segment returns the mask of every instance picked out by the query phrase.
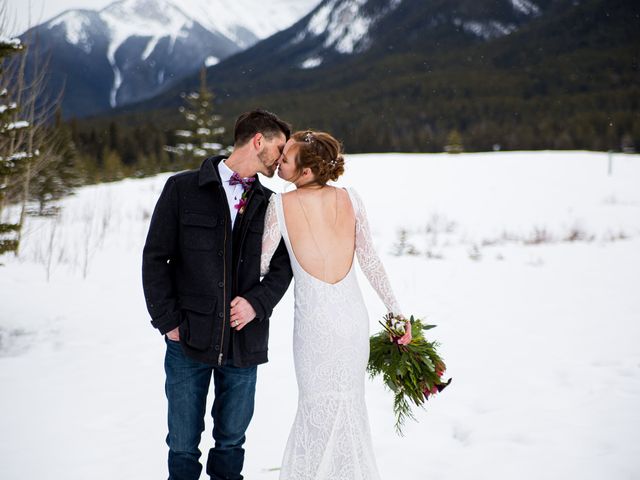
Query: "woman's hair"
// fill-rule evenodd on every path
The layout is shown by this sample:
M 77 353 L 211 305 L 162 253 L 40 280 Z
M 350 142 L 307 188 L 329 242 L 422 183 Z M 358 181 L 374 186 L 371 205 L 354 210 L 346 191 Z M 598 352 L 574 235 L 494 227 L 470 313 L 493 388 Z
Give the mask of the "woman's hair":
M 329 181 L 336 181 L 344 172 L 344 162 L 342 146 L 333 136 L 325 132 L 317 132 L 309 130 L 295 132 L 291 137 L 299 146 L 295 160 L 297 174 L 295 179 L 300 177 L 304 168 L 309 168 L 315 176 L 315 183 L 324 186 Z

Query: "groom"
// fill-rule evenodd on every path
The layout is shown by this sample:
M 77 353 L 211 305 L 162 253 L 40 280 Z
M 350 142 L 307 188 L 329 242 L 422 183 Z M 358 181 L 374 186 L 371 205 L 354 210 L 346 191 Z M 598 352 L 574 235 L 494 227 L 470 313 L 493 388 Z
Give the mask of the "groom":
M 221 156 L 207 158 L 198 170 L 175 174 L 167 180 L 153 213 L 143 254 L 142 274 L 145 297 L 152 325 L 165 335 L 166 347 L 165 364 L 166 380 L 165 389 L 168 402 L 168 463 L 170 480 L 197 480 L 201 471 L 199 443 L 203 429 L 207 395 L 212 375 L 215 395 L 212 411 L 214 447 L 209 452 L 206 472 L 215 480 L 242 480 L 245 433 L 253 413 L 257 365 L 266 362 L 269 319 L 273 309 L 288 288 L 292 275 L 288 255 L 282 241 L 272 259 L 268 274 L 260 281 L 261 244 L 266 208 L 272 192 L 260 183 L 257 172 L 272 178 L 290 132 L 290 127 L 275 115 L 263 110 L 254 110 L 238 117 L 234 131 L 234 151 L 228 158 Z

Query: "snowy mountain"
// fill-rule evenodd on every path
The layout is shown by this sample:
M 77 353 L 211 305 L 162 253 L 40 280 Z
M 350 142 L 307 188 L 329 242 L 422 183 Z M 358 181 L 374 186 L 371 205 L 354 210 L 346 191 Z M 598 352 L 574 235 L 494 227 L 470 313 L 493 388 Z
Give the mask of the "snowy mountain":
M 66 115 L 87 115 L 148 98 L 164 90 L 176 80 L 197 70 L 203 64 L 210 66 L 231 55 L 254 44 L 260 39 L 288 26 L 312 7 L 316 0 L 295 1 L 279 0 L 271 3 L 265 12 L 255 0 L 241 0 L 237 2 L 193 0 L 178 2 L 167 0 L 122 0 L 109 5 L 100 11 L 82 10 L 69 10 L 20 36 L 26 42 L 35 37 L 50 57 L 51 70 L 50 91 L 54 94 L 64 86 L 66 93 L 63 106 Z M 251 16 L 252 11 L 261 12 Z
M 296 70 L 310 70 L 351 62 L 366 61 L 372 63 L 390 55 L 408 53 L 426 56 L 440 54 L 443 49 L 485 43 L 513 34 L 528 24 L 544 16 L 554 5 L 564 3 L 569 4 L 570 0 L 451 0 L 447 1 L 433 0 L 424 1 L 396 0 L 323 0 L 311 12 L 289 28 L 260 42 L 256 45 L 216 66 L 214 70 L 218 85 L 228 83 L 245 87 L 247 82 L 261 81 L 250 87 L 266 90 L 272 85 L 288 85 L 287 79 L 269 80 L 274 74 L 270 65 L 279 64 L 279 72 L 290 69 L 285 76 L 297 75 Z
M 485 41 L 508 35 L 518 30 L 521 26 L 542 15 L 554 1 L 547 0 L 501 0 L 491 2 L 472 0 L 441 1 L 379 0 L 324 0 L 311 13 L 276 40 L 269 40 L 270 46 L 281 45 L 275 50 L 281 58 L 287 58 L 301 69 L 316 68 L 341 56 L 361 54 L 376 46 L 386 46 L 391 36 L 396 43 L 412 36 L 428 38 L 433 34 L 445 41 L 452 37 L 460 41 Z M 411 49 L 411 43 L 404 46 Z
M 216 106 L 229 127 L 238 113 L 259 105 L 277 112 L 298 127 L 327 129 L 344 139 L 349 151 L 438 151 L 448 144 L 450 134 L 460 133 L 469 148 L 485 150 L 495 148 L 585 148 L 600 149 L 617 148 L 629 138 L 636 138 L 633 107 L 637 92 L 637 46 L 640 41 L 639 2 L 599 0 L 582 1 L 570 0 L 326 0 L 289 28 L 274 35 L 210 68 L 207 77 L 220 102 Z M 118 114 L 145 111 L 145 120 L 154 115 L 168 124 L 179 125 L 179 92 L 196 87 L 198 76 L 189 76 L 155 98 L 114 112 L 110 121 L 118 121 Z M 616 125 L 617 131 L 607 141 L 602 133 Z M 604 72 L 620 72 L 614 77 Z
M 247 48 L 260 39 L 267 38 L 275 33 L 288 27 L 308 13 L 318 4 L 321 0 L 270 0 L 266 2 L 262 0 L 181 0 L 178 4 L 181 9 L 197 19 L 206 28 L 212 31 L 218 31 L 243 48 Z M 246 38 L 247 33 L 251 38 Z

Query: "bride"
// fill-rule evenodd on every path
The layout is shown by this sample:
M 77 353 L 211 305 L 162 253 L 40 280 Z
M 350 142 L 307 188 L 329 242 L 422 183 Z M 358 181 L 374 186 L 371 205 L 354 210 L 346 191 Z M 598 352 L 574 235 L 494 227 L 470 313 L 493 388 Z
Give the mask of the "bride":
M 285 451 L 280 476 L 280 480 L 373 480 L 379 478 L 374 457 L 364 395 L 365 372 L 369 355 L 369 318 L 354 271 L 354 257 L 357 256 L 360 267 L 390 313 L 402 314 L 384 269 L 374 248 L 363 203 L 355 191 L 326 185 L 328 181 L 335 181 L 345 171 L 340 143 L 328 133 L 304 131 L 295 133 L 287 143 L 279 162 L 278 176 L 296 185 L 296 190 L 280 195 L 272 195 L 266 212 L 261 261 L 261 274 L 266 274 L 272 256 L 282 237 L 286 244 L 295 279 L 294 355 L 297 382 L 299 390 L 298 409 Z M 410 327 L 400 343 L 411 342 Z

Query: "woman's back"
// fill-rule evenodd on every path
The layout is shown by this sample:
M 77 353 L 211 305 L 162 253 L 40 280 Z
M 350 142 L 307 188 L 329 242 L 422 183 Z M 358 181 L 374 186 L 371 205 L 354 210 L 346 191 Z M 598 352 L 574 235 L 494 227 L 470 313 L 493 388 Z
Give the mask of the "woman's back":
M 351 269 L 354 260 L 356 220 L 353 207 L 349 195 L 345 189 L 326 186 L 322 188 L 303 188 L 282 195 L 282 202 L 286 226 L 293 252 L 300 266 L 310 275 L 326 283 L 335 284 L 344 279 Z

